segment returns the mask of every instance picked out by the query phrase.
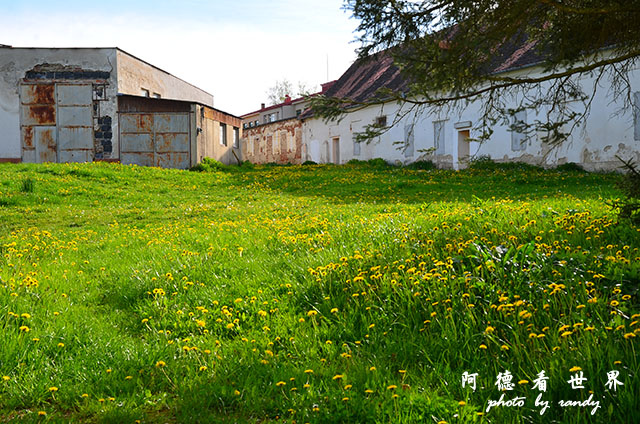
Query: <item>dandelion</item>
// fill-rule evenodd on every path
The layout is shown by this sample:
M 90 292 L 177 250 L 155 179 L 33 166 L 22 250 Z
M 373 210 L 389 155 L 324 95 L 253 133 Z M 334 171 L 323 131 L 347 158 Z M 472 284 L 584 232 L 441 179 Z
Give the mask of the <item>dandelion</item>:
M 333 314 L 338 313 L 339 309 L 338 311 L 338 308 L 333 308 L 329 311 Z
M 369 371 L 376 371 L 376 367 L 375 366 L 371 366 L 369 369 Z
M 485 350 L 487 349 L 487 346 L 484 344 L 480 344 L 479 347 L 480 349 Z
M 519 380 L 518 383 L 520 385 L 524 385 L 529 383 L 529 381 L 525 379 L 521 379 L 523 380 Z
M 304 373 L 309 374 L 315 372 L 311 369 L 306 369 L 304 372 Z
M 46 411 L 39 411 L 38 414 L 38 416 L 45 416 L 47 415 Z
M 573 372 L 577 372 L 582 370 L 582 368 L 578 366 L 575 366 L 573 367 L 568 371 Z
M 87 398 L 90 396 L 86 393 L 84 393 L 80 396 L 83 398 Z
M 388 387 L 387 385 L 387 390 L 394 390 L 398 387 L 395 385 L 389 385 Z
M 491 326 L 487 326 L 485 330 L 485 333 L 489 334 L 493 332 L 494 332 L 495 328 Z
M 278 387 L 281 387 L 287 384 L 287 383 L 283 381 L 280 381 L 276 383 L 277 388 Z
M 155 365 L 157 367 L 165 367 L 166 365 L 166 363 L 165 362 L 160 360 L 161 361 L 157 361 Z
M 30 330 L 31 329 L 27 326 L 20 326 L 19 329 L 20 331 L 25 332 L 29 332 Z
M 338 380 L 343 378 L 345 376 L 341 374 L 338 374 L 334 376 L 333 375 L 332 380 Z
M 464 401 L 459 401 L 458 404 L 460 406 L 465 406 L 466 404 L 466 402 Z
M 2 379 L 4 381 L 8 381 L 12 378 L 8 376 L 7 376 L 3 376 Z
M 51 387 L 50 386 L 48 390 L 51 392 L 56 392 L 58 391 L 58 387 L 54 386 Z
M 502 350 L 506 351 L 510 349 L 509 346 L 505 345 L 502 345 L 501 348 Z
M 207 366 L 201 366 L 199 369 L 200 372 L 206 371 L 208 369 Z

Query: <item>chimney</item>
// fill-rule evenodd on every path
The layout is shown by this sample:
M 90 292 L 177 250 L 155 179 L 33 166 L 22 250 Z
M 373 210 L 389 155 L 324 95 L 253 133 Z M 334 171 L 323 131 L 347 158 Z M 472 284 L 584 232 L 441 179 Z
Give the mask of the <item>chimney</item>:
M 261 103 L 261 109 L 265 109 L 265 103 Z
M 291 98 L 288 94 L 284 96 L 286 97 L 285 98 L 284 103 L 286 104 L 290 104 L 292 99 Z

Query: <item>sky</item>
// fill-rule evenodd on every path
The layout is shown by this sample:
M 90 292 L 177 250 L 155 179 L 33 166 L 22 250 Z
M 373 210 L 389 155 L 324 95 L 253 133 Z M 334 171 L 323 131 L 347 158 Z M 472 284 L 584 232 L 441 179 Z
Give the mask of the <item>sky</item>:
M 343 7 L 343 0 L 185 0 L 179 1 L 157 0 L 114 0 L 99 2 L 72 0 L 63 1 L 29 0 L 0 0 L 0 43 L 20 47 L 118 47 L 214 95 L 214 107 L 239 116 L 259 109 L 260 103 L 267 102 L 267 92 L 278 80 L 287 79 L 296 86 L 298 82 L 319 89 L 321 83 L 339 78 L 356 58 L 355 30 L 358 23 Z

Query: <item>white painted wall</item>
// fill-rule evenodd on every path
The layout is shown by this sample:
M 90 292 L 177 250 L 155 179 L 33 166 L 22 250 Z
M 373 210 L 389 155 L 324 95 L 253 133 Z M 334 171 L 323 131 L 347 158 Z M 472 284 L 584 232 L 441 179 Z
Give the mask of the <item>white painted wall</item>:
M 0 159 L 21 159 L 20 106 L 18 91 L 19 83 L 25 76 L 26 72 L 41 64 L 56 64 L 79 67 L 85 70 L 106 71 L 111 72 L 107 93 L 108 101 L 102 102 L 101 107 L 101 114 L 113 117 L 113 133 L 117 135 L 116 96 L 117 92 L 116 57 L 116 50 L 111 48 L 102 49 L 95 48 L 60 49 L 56 48 L 0 48 Z M 114 152 L 118 151 L 117 141 L 114 136 L 113 144 Z
M 303 124 L 303 144 L 307 145 L 307 159 L 320 163 L 334 162 L 331 154 L 327 155 L 323 146 L 325 142 L 332 143 L 332 139 L 340 138 L 340 162 L 344 163 L 351 159 L 367 160 L 374 158 L 382 158 L 393 163 L 407 163 L 422 159 L 432 160 L 442 167 L 457 169 L 465 166 L 464 162 L 458 160 L 458 131 L 455 127 L 456 123 L 471 121 L 470 135 L 472 139 L 479 135 L 478 128 L 480 103 L 476 102 L 469 105 L 464 111 L 448 116 L 425 113 L 407 116 L 377 140 L 361 145 L 360 155 L 354 155 L 353 134 L 366 125 L 373 123 L 377 116 L 386 115 L 390 125 L 401 107 L 396 104 L 390 103 L 349 113 L 339 122 L 326 123 L 318 118 L 307 119 Z M 560 146 L 552 148 L 541 141 L 542 134 L 535 134 L 527 139 L 525 150 L 512 151 L 512 133 L 507 125 L 495 125 L 491 139 L 481 145 L 475 141 L 470 144 L 470 154 L 474 156 L 487 155 L 497 161 L 522 161 L 534 164 L 550 166 L 570 162 L 582 164 L 587 170 L 611 170 L 619 168 L 620 162 L 616 159 L 616 155 L 626 159 L 633 159 L 640 162 L 640 140 L 634 140 L 634 123 L 633 108 L 622 109 L 623 101 L 613 102 L 607 84 L 601 83 L 592 102 L 590 114 L 586 124 L 575 129 L 572 135 Z M 445 141 L 444 152 L 435 156 L 426 155 L 419 150 L 435 148 L 434 121 L 445 120 Z M 411 121 L 414 125 L 414 155 L 406 157 L 394 142 L 404 142 L 404 127 Z M 527 110 L 527 123 L 546 119 L 546 110 Z M 636 69 L 629 75 L 633 92 L 640 92 L 640 70 Z M 581 82 L 585 91 L 595 84 L 595 77 L 584 77 Z M 531 68 L 521 72 L 540 74 L 541 69 Z M 518 105 L 517 99 L 512 99 L 512 108 Z M 581 103 L 575 102 L 576 107 L 582 107 Z

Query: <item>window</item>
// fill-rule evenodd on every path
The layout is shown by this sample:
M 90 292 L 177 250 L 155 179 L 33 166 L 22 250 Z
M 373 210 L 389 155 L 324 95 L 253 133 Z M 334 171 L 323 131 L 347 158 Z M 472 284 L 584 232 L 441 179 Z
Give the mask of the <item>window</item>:
M 145 97 L 150 97 L 150 93 L 148 89 L 141 88 L 141 95 Z
M 220 123 L 220 144 L 224 146 L 227 146 L 227 143 L 226 124 L 222 123 Z
M 299 117 L 301 115 L 302 111 L 301 109 L 297 109 L 296 112 L 296 117 Z
M 434 121 L 434 143 L 435 151 L 436 155 L 441 155 L 445 154 L 445 125 L 446 121 Z
M 633 92 L 633 103 L 634 131 L 634 141 L 640 141 L 640 92 Z
M 511 144 L 512 151 L 520 151 L 525 150 L 526 146 L 526 125 L 527 119 L 526 110 L 522 110 L 515 113 L 512 118 L 511 133 Z
M 239 148 L 239 128 L 237 127 L 233 127 L 233 147 L 235 148 Z
M 159 98 L 157 99 L 161 98 L 161 95 L 158 93 L 153 93 L 153 97 L 155 98 Z
M 276 132 L 274 132 L 272 140 L 272 154 L 275 155 L 279 154 L 280 152 L 279 146 L 278 133 Z
M 386 127 L 387 125 L 387 117 L 385 114 L 384 116 L 380 116 L 375 119 L 375 125 L 379 127 Z
M 404 130 L 404 138 L 405 142 L 404 151 L 404 156 L 408 158 L 414 156 L 414 127 L 413 123 L 405 125 Z

